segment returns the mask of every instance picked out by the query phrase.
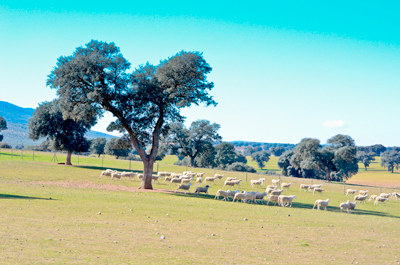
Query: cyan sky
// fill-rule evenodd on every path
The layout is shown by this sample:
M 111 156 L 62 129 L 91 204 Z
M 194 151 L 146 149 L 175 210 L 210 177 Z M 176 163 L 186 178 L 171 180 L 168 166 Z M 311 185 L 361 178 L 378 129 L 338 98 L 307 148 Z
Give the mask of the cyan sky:
M 208 78 L 216 83 L 212 93 L 219 104 L 214 108 L 192 108 L 184 111 L 188 122 L 202 118 L 221 124 L 220 133 L 225 140 L 239 140 L 298 143 L 303 137 L 315 137 L 324 142 L 336 133 L 350 134 L 360 146 L 379 143 L 387 145 L 400 145 L 400 123 L 398 119 L 400 111 L 400 24 L 399 20 L 400 6 L 396 1 L 353 1 L 351 5 L 346 1 L 295 1 L 270 1 L 222 2 L 210 1 L 195 2 L 183 1 L 65 1 L 4 1 L 0 2 L 0 99 L 25 107 L 36 107 L 39 102 L 54 99 L 54 91 L 45 86 L 45 81 L 59 56 L 71 54 L 75 48 L 93 39 L 114 41 L 134 67 L 147 61 L 155 64 L 181 50 L 201 50 L 214 71 Z M 104 120 L 96 128 L 102 130 L 106 125 Z

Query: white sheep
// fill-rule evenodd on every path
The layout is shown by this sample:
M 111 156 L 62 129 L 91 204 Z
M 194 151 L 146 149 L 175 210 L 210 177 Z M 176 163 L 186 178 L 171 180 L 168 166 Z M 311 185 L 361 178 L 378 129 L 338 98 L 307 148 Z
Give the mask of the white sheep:
M 285 189 L 285 188 L 289 189 L 292 184 L 291 182 L 289 183 L 282 183 L 281 185 L 281 189 Z
M 217 178 L 213 177 L 206 177 L 205 180 L 205 182 L 213 182 L 214 183 Z
M 181 177 L 177 178 L 173 178 L 170 180 L 170 184 L 175 183 L 181 183 L 182 179 Z
M 102 171 L 99 177 L 100 179 L 102 176 L 106 176 L 111 177 L 112 172 L 113 173 L 116 173 L 117 171 L 109 169 L 105 169 L 107 170 Z
M 371 195 L 369 199 L 369 201 L 374 200 L 375 202 L 375 199 L 379 196 L 377 195 Z
M 272 179 L 272 184 L 275 186 L 279 186 L 280 184 L 280 179 Z
M 138 179 L 141 180 L 143 179 L 144 175 L 142 174 L 137 174 Z
M 278 198 L 278 204 L 283 207 L 290 206 L 288 207 L 292 207 L 292 201 L 297 197 L 294 195 L 279 195 Z
M 217 179 L 221 180 L 224 176 L 225 175 L 219 174 L 216 173 L 214 176 L 215 179 Z
M 274 202 L 274 204 L 275 206 L 278 201 L 279 195 L 269 195 L 268 198 L 266 205 L 268 205 L 270 201 Z
M 185 190 L 185 194 L 187 193 L 192 185 L 192 183 L 188 183 L 190 184 L 179 184 L 176 190 L 175 191 L 176 193 L 179 189 L 184 190 Z
M 360 203 L 364 201 L 365 203 L 365 200 L 369 197 L 368 193 L 367 195 L 362 195 L 358 194 L 360 195 L 356 195 L 354 198 L 355 201 L 359 201 Z
M 388 199 L 391 195 L 391 193 L 381 193 L 379 196 L 379 197 L 386 198 Z
M 165 176 L 163 184 L 164 183 L 167 181 L 170 182 L 172 178 L 171 176 Z
M 111 174 L 111 179 L 115 179 L 113 178 L 117 179 L 121 179 L 122 176 L 121 173 L 117 172 L 115 172 Z
M 226 201 L 229 196 L 229 190 L 227 191 L 222 190 L 218 190 L 216 194 L 214 199 L 218 199 L 217 198 L 219 199 L 220 196 L 222 196 L 224 201 Z
M 321 188 L 322 186 L 322 184 L 314 184 L 309 186 L 309 190 L 312 190 L 316 188 Z
M 324 189 L 322 188 L 314 188 L 313 190 L 313 194 L 315 194 L 315 192 L 320 192 L 321 194 L 323 190 L 324 192 Z
M 199 193 L 208 193 L 208 188 L 211 186 L 207 185 L 204 187 L 197 187 L 195 192 L 198 196 Z
M 306 184 L 300 184 L 300 190 L 304 190 L 303 189 L 307 191 L 308 190 L 310 185 Z
M 233 202 L 235 202 L 235 200 L 242 200 L 242 202 L 246 202 L 246 192 L 241 192 L 243 193 L 237 193 L 234 195 Z
M 203 178 L 201 177 L 197 177 L 196 179 L 196 183 L 200 183 L 201 184 L 203 180 Z
M 370 192 L 367 190 L 360 190 L 359 193 L 359 195 L 366 195 Z
M 393 192 L 391 196 L 392 199 L 396 199 L 396 202 L 400 197 L 400 193 L 396 192 Z
M 325 200 L 316 200 L 313 207 L 314 210 L 317 205 L 317 210 L 320 210 L 320 207 L 323 207 L 326 212 L 330 199 L 329 198 Z
M 227 177 L 226 181 L 230 181 L 237 180 L 237 177 Z
M 260 201 L 262 204 L 264 201 L 264 197 L 268 195 L 267 192 L 259 193 L 261 192 L 256 192 L 256 201 Z
M 133 180 L 135 178 L 136 174 L 137 173 L 131 172 L 122 172 L 121 175 L 121 177 L 126 177 Z
M 158 172 L 158 176 L 161 177 L 166 177 L 171 175 L 171 172 Z
M 351 189 L 347 189 L 346 192 L 346 196 L 350 195 L 354 195 L 357 191 L 358 190 Z
M 264 183 L 265 179 L 260 179 L 258 180 L 250 180 L 251 185 L 253 188 L 255 184 L 256 185 L 260 186 Z
M 186 183 L 190 183 L 192 180 L 191 176 L 190 178 L 182 178 L 181 181 L 182 184 Z
M 201 178 L 205 176 L 205 173 L 203 172 L 201 173 L 197 173 L 196 175 L 197 179 L 199 177 L 201 177 Z
M 245 203 L 248 199 L 249 202 L 251 202 L 255 203 L 257 196 L 258 195 L 254 192 L 249 192 L 251 193 L 246 192 L 246 198 Z
M 389 199 L 385 197 L 377 196 L 375 200 L 374 205 L 378 205 L 379 202 L 385 203 L 385 201 L 389 201 Z
M 355 209 L 357 203 L 355 202 L 356 203 L 352 203 L 348 200 L 347 202 L 343 203 L 340 204 L 340 207 L 341 213 L 345 208 L 348 213 Z
M 284 191 L 282 190 L 273 190 L 269 193 L 272 195 L 282 195 L 280 194 Z
M 152 175 L 152 181 L 157 182 L 158 182 L 159 178 L 159 176 L 157 175 Z
M 240 193 L 240 190 L 230 191 L 232 190 L 228 190 L 226 191 L 227 195 L 228 198 L 232 198 L 232 201 L 233 199 L 235 195 L 235 194 Z

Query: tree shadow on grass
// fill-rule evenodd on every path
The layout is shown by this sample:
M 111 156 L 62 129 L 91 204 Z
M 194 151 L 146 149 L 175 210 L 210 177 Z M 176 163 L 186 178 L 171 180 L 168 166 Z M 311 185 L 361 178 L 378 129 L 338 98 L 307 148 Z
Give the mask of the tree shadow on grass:
M 0 156 L 14 156 L 21 157 L 21 154 L 6 153 L 4 153 L 0 152 Z
M 36 200 L 54 200 L 56 199 L 48 198 L 35 197 L 29 196 L 15 195 L 11 194 L 0 194 L 0 199 L 19 199 Z
M 125 169 L 110 167 L 93 166 L 78 165 L 74 165 L 74 167 L 84 168 L 85 169 L 100 170 L 104 170 L 109 169 L 119 171 L 126 171 L 138 173 L 143 173 L 143 171 L 141 170 L 133 170 Z M 153 172 L 153 174 L 155 173 L 157 172 Z
M 385 217 L 396 218 L 400 219 L 400 217 L 383 212 L 366 210 L 360 210 L 356 208 L 355 210 L 351 211 L 351 214 L 360 215 L 371 215 Z M 213 199 L 214 201 L 215 195 L 205 194 L 203 194 L 197 195 L 193 193 L 189 193 L 185 194 L 184 192 L 172 192 L 166 194 L 169 195 L 183 197 L 188 197 L 204 199 Z M 292 208 L 297 208 L 304 209 L 313 210 L 313 204 L 304 203 L 298 202 L 293 202 Z M 332 212 L 336 212 L 340 213 L 340 207 L 332 206 L 328 206 L 328 211 Z M 260 206 L 266 206 L 266 202 L 261 203 L 263 204 L 259 203 L 253 204 L 251 205 Z M 272 202 L 268 206 L 273 207 L 281 207 L 277 205 L 275 206 L 274 206 Z M 344 210 L 343 214 L 347 214 L 346 210 L 345 212 Z M 233 201 L 228 201 L 231 202 Z

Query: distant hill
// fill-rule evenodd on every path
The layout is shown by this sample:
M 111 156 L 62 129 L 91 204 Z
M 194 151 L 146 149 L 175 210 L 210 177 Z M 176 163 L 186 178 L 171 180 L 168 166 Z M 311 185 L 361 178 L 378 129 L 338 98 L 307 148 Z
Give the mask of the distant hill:
M 28 120 L 32 117 L 35 110 L 31 108 L 23 108 L 15 105 L 8 102 L 0 101 L 0 115 L 6 120 L 8 129 L 1 132 L 4 136 L 3 142 L 7 143 L 14 147 L 17 145 L 24 145 L 25 147 L 31 145 L 36 145 L 40 144 L 43 140 L 34 141 L 28 138 Z M 114 136 L 107 134 L 95 131 L 89 131 L 86 135 L 87 138 L 90 139 L 101 137 L 108 139 L 114 138 Z

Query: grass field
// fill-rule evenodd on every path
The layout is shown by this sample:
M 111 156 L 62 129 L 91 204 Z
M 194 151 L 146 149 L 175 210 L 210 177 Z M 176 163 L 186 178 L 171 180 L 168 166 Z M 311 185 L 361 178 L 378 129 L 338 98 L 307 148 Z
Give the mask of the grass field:
M 144 192 L 136 189 L 140 182 L 127 180 L 113 181 L 108 178 L 99 178 L 101 159 L 94 157 L 79 157 L 79 166 L 69 167 L 50 163 L 51 156 L 47 153 L 35 153 L 35 161 L 28 155 L 21 158 L 20 153 L 13 151 L 12 155 L 0 152 L 0 264 L 221 264 L 377 264 L 400 264 L 400 201 L 390 201 L 383 205 L 374 206 L 371 202 L 359 205 L 353 214 L 339 213 L 338 204 L 348 199 L 343 193 L 343 184 L 323 183 L 327 192 L 315 195 L 309 192 L 299 192 L 299 183 L 310 183 L 311 180 L 283 178 L 284 182 L 293 182 L 293 187 L 285 193 L 297 195 L 293 208 L 226 202 L 214 200 L 212 195 L 197 196 L 171 192 L 176 186 L 159 183 L 154 185 L 155 189 L 166 192 Z M 218 171 L 207 169 L 195 169 L 211 175 L 217 172 L 245 179 L 240 189 L 262 191 L 266 188 L 252 188 L 245 182 L 246 176 L 248 180 L 263 177 L 270 183 L 272 176 Z M 106 157 L 103 161 L 103 168 L 129 169 L 129 162 Z M 172 165 L 174 157 L 169 157 L 159 164 L 159 170 L 181 172 L 187 168 Z M 311 210 L 315 199 L 331 198 L 328 212 Z M 392 192 L 389 188 L 363 187 L 353 184 L 349 187 L 360 189 L 368 189 L 371 193 Z M 374 164 L 368 172 L 360 172 L 355 178 L 367 179 L 358 175 L 363 174 L 373 180 L 372 174 L 378 174 L 379 166 Z M 131 169 L 140 171 L 142 167 L 140 162 L 130 162 Z M 210 187 L 210 194 L 214 194 L 222 185 L 222 181 Z M 63 163 L 63 156 L 58 154 L 58 161 Z M 77 157 L 73 156 L 73 163 L 77 164 Z

